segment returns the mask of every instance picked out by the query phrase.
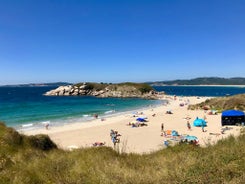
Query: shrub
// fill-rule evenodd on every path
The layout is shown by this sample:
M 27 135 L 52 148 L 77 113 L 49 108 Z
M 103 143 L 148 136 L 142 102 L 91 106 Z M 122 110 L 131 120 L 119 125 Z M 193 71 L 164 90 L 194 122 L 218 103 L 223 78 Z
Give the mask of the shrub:
M 4 137 L 3 135 L 3 139 L 8 145 L 13 146 L 17 146 L 21 144 L 23 140 L 23 138 L 18 132 L 11 128 L 7 128 Z
M 35 148 L 46 151 L 49 150 L 58 148 L 57 147 L 57 145 L 52 141 L 51 140 L 49 137 L 50 136 L 39 134 L 41 135 L 29 136 L 27 140 L 30 145 Z

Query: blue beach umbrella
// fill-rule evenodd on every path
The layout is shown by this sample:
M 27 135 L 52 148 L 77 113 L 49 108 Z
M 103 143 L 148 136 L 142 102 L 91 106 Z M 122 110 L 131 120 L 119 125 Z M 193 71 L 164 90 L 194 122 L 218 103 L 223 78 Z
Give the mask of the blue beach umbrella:
M 140 122 L 145 122 L 146 120 L 146 118 L 137 118 L 136 120 Z
M 207 126 L 207 122 L 203 119 L 199 118 L 196 118 L 193 122 L 193 126 L 198 127 L 206 127 Z

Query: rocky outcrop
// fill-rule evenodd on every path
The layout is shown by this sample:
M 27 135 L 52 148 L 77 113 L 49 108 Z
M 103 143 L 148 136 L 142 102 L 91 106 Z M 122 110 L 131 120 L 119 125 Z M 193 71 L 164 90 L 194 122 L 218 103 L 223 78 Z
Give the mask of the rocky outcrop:
M 50 96 L 91 96 L 107 98 L 105 97 L 127 98 L 131 98 L 135 97 L 136 98 L 157 99 L 161 98 L 164 93 L 155 91 L 153 88 L 145 84 L 132 83 L 114 84 L 108 84 L 88 83 L 80 83 L 80 84 L 61 86 L 56 89 L 47 92 L 43 95 Z

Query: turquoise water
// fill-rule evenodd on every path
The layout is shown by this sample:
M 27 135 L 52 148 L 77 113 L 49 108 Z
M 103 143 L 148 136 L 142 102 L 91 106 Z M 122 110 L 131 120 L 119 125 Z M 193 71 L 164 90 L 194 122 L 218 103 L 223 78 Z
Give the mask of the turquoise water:
M 43 127 L 45 123 L 49 121 L 50 125 L 57 126 L 77 122 L 86 122 L 95 118 L 92 115 L 97 114 L 101 117 L 105 117 L 114 115 L 128 111 L 134 111 L 141 108 L 145 108 L 151 105 L 156 105 L 160 104 L 160 101 L 139 99 L 133 98 L 129 99 L 119 98 L 102 98 L 75 96 L 67 96 L 61 97 L 51 96 L 45 96 L 42 94 L 49 90 L 55 87 L 0 87 L 0 121 L 4 121 L 7 126 L 10 126 L 16 128 L 34 128 Z
M 57 87 L 56 85 L 52 87 L 0 87 L 0 121 L 3 121 L 8 126 L 16 128 L 27 128 L 29 129 L 43 127 L 45 122 L 50 122 L 51 125 L 56 126 L 77 122 L 87 122 L 93 119 L 93 115 L 97 114 L 101 117 L 112 116 L 120 113 L 137 111 L 136 110 L 149 107 L 151 105 L 160 105 L 162 102 L 155 100 L 111 98 L 102 98 L 74 96 L 58 97 L 55 96 L 51 97 L 42 95 L 46 92 Z M 189 96 L 224 96 L 245 93 L 245 87 L 230 87 L 200 86 L 163 86 L 154 88 L 158 91 L 165 91 L 168 95 Z

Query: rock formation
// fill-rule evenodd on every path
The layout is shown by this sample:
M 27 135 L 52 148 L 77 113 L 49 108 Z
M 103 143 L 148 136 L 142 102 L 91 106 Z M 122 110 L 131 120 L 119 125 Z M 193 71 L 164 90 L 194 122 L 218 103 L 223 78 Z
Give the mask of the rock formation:
M 139 98 L 154 99 L 158 99 L 165 93 L 155 91 L 153 88 L 146 84 L 132 83 L 111 84 L 97 83 L 81 83 L 73 85 L 61 86 L 56 89 L 47 92 L 43 95 L 50 96 L 93 96 L 106 98 L 106 97 L 127 98 Z

